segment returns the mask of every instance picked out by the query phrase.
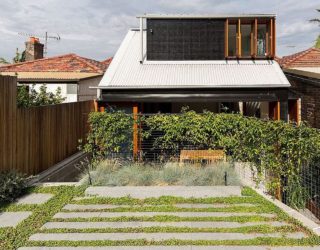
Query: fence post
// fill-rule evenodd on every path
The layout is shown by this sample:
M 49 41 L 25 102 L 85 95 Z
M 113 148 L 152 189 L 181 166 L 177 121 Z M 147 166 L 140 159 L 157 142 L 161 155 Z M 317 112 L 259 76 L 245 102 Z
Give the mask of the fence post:
M 135 104 L 133 106 L 133 156 L 134 160 L 137 160 L 138 158 L 138 106 L 139 105 Z

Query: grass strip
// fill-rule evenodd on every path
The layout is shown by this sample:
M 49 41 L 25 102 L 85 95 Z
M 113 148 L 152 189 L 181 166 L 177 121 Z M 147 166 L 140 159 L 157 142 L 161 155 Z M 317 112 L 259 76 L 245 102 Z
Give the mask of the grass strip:
M 96 228 L 74 229 L 65 228 L 53 229 L 47 229 L 41 230 L 41 233 L 161 233 L 165 232 L 168 233 L 192 233 L 197 232 L 201 233 L 210 232 L 215 233 L 213 232 L 226 233 L 266 233 L 283 232 L 281 233 L 290 232 L 296 232 L 301 230 L 295 226 L 283 226 L 277 227 L 266 225 L 258 225 L 256 226 L 248 226 L 233 228 L 200 228 L 180 227 L 166 226 L 162 227 L 162 226 L 151 227 L 129 228 L 131 227 L 125 228 Z
M 194 241 L 190 240 L 174 240 L 176 239 L 162 241 L 158 241 L 136 240 L 114 241 L 106 240 L 108 241 L 30 241 L 27 246 L 45 246 L 49 247 L 62 246 L 71 246 L 75 247 L 82 246 L 138 246 L 159 245 L 161 246 L 184 245 L 207 245 L 205 246 L 214 245 L 227 245 L 250 246 L 254 245 L 259 246 L 313 246 L 320 245 L 319 237 L 312 237 L 301 239 L 276 238 L 268 237 L 258 237 L 258 238 L 247 240 L 198 240 Z
M 124 207 L 104 209 L 78 209 L 72 210 L 64 209 L 61 211 L 66 212 L 84 212 L 82 211 L 89 212 L 144 212 L 236 212 L 247 212 L 264 213 L 268 213 L 270 210 L 270 208 L 264 206 L 260 206 L 250 207 L 242 206 L 224 207 L 226 208 L 220 207 L 216 208 L 212 207 L 204 208 L 181 208 L 170 205 L 166 205 L 162 206 L 150 206 L 128 207 Z

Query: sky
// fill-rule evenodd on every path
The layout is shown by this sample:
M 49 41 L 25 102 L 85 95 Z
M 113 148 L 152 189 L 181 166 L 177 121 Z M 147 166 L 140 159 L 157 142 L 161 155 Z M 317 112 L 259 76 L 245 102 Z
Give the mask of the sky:
M 237 14 L 246 13 L 273 13 L 277 15 L 277 55 L 282 56 L 306 49 L 312 46 L 320 31 L 320 26 L 307 21 L 312 18 L 320 17 L 316 10 L 320 8 L 320 0 L 225 0 L 221 1 L 215 0 L 0 0 L 0 56 L 11 61 L 15 54 L 16 48 L 23 52 L 25 46 L 24 43 L 29 37 L 20 34 L 35 34 L 43 37 L 46 31 L 52 36 L 60 35 L 61 41 L 49 40 L 47 56 L 52 56 L 70 53 L 75 53 L 82 56 L 98 60 L 103 60 L 114 55 L 128 30 L 139 26 L 136 16 L 143 13 L 186 14 L 222 14 L 233 13 Z

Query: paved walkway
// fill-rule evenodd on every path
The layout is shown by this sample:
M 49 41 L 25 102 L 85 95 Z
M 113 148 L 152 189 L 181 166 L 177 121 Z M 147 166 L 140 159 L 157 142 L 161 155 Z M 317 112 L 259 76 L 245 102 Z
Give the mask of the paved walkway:
M 260 204 L 250 204 L 242 202 L 232 204 L 224 203 L 179 203 L 172 206 L 180 210 L 176 212 L 166 210 L 163 204 L 156 205 L 98 204 L 88 196 L 85 204 L 66 204 L 60 212 L 55 214 L 52 219 L 43 225 L 40 231 L 32 235 L 29 239 L 29 243 L 40 245 L 40 247 L 23 247 L 19 250 L 148 250 L 249 250 L 295 250 L 302 249 L 309 250 L 320 249 L 320 247 L 280 247 L 258 246 L 164 246 L 137 246 L 71 247 L 63 246 L 67 241 L 73 244 L 81 243 L 91 245 L 100 244 L 96 241 L 108 241 L 106 242 L 133 240 L 161 241 L 172 240 L 202 240 L 206 241 L 225 240 L 250 240 L 262 237 L 297 239 L 303 239 L 309 236 L 303 231 L 291 232 L 277 232 L 278 227 L 293 226 L 288 222 L 278 221 L 276 215 L 272 213 L 246 212 L 237 212 L 236 206 L 251 212 Z M 153 187 L 97 188 L 91 187 L 86 190 L 86 195 L 97 195 L 101 197 L 121 197 L 129 195 L 136 198 L 158 197 L 162 195 L 185 197 L 195 196 L 199 198 L 241 196 L 241 189 L 237 187 L 219 187 L 219 190 L 211 187 L 184 187 L 185 191 L 180 187 Z M 237 230 L 246 227 L 262 227 L 264 226 L 273 227 L 274 231 L 263 233 L 237 232 Z M 240 216 L 261 218 L 261 221 L 238 222 L 229 219 Z M 161 216 L 174 217 L 175 221 L 166 221 L 156 220 Z M 75 197 L 74 203 L 82 202 L 84 198 Z M 45 247 L 46 243 L 57 246 L 55 247 Z M 150 206 L 157 210 L 146 211 Z M 216 213 L 209 209 L 219 209 Z M 169 228 L 174 231 L 165 231 Z M 139 212 L 140 208 L 145 210 Z

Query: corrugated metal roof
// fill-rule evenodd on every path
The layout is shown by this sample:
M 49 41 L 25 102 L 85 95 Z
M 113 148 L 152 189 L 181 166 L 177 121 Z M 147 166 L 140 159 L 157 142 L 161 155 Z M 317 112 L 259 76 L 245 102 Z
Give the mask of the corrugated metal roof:
M 41 80 L 56 81 L 54 80 L 60 81 L 67 80 L 65 81 L 72 80 L 78 80 L 99 76 L 103 75 L 102 74 L 96 73 L 91 73 L 71 72 L 0 72 L 0 75 L 4 75 L 17 76 L 18 80 L 29 80 L 29 81 L 33 80 L 37 81 Z
M 141 53 L 140 52 L 140 38 L 139 31 L 130 30 L 126 36 L 104 76 L 99 85 L 99 88 L 195 88 L 251 88 L 280 87 L 290 87 L 289 83 L 277 62 L 264 60 L 256 61 L 249 60 L 243 61 L 173 61 L 145 61 L 142 65 L 140 62 Z
M 230 18 L 261 18 L 276 17 L 276 14 L 259 14 L 251 13 L 245 14 L 247 13 L 244 13 L 240 14 L 145 14 L 137 16 L 137 18 L 159 19 L 176 19 L 174 18 L 183 19 L 190 19 L 188 18 L 197 19 L 209 19 Z

